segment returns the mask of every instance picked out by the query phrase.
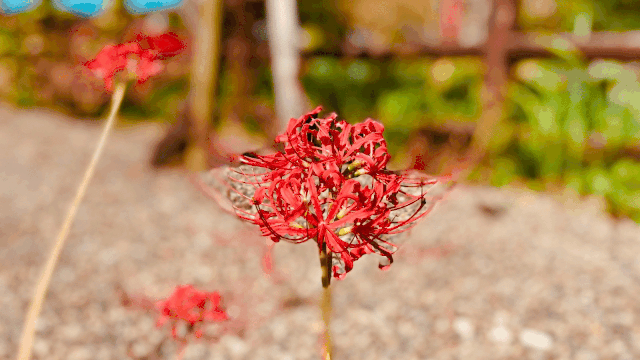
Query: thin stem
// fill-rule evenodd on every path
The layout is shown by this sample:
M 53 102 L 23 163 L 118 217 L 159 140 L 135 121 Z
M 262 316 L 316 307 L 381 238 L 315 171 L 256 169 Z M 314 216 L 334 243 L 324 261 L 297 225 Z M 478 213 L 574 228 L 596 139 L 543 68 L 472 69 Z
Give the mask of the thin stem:
M 330 333 L 330 324 L 332 308 L 331 299 L 331 290 L 330 285 L 331 277 L 332 259 L 331 252 L 327 250 L 326 242 L 323 241 L 320 247 L 320 260 L 322 272 L 322 281 L 323 291 L 321 305 L 322 316 L 324 324 L 324 340 L 325 360 L 331 360 L 332 354 L 332 347 Z
M 91 161 L 85 171 L 84 176 L 77 190 L 76 195 L 67 213 L 67 216 L 59 232 L 52 250 L 39 279 L 29 308 L 24 322 L 23 329 L 19 346 L 17 360 L 29 360 L 31 355 L 32 346 L 35 333 L 35 324 L 39 315 L 57 262 L 73 222 L 79 206 L 85 194 L 88 185 L 95 171 L 96 165 L 102 153 L 109 133 L 115 123 L 116 115 L 123 99 L 126 86 L 124 83 L 118 83 L 113 93 L 111 107 L 108 118 L 105 123 L 97 146 L 93 154 Z

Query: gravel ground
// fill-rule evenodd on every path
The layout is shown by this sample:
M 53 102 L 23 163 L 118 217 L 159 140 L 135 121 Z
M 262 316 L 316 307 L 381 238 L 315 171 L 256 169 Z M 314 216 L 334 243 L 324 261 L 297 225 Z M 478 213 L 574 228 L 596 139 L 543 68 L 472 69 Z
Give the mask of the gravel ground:
M 551 197 L 519 190 L 459 186 L 412 234 L 389 271 L 378 271 L 376 258 L 362 258 L 345 280 L 333 283 L 334 315 L 332 326 L 336 360 L 347 359 L 640 359 L 640 260 L 640 228 L 632 222 L 610 220 L 594 202 L 561 202 Z M 159 299 L 169 294 L 175 285 L 187 283 L 222 293 L 234 324 L 219 341 L 189 344 L 183 359 L 319 359 L 321 320 L 317 304 L 321 290 L 319 264 L 313 244 L 276 244 L 274 256 L 277 275 L 264 276 L 261 261 L 266 242 L 254 230 L 224 212 L 192 186 L 185 174 L 177 170 L 154 171 L 147 166 L 151 145 L 162 133 L 156 126 L 146 125 L 117 130 L 110 140 L 57 267 L 37 330 L 34 359 L 173 359 L 179 346 L 163 339 L 169 329 L 155 329 L 155 314 L 122 304 L 120 290 L 137 298 Z M 24 315 L 37 278 L 100 131 L 98 124 L 76 121 L 44 111 L 20 111 L 0 107 L 0 309 L 0 358 L 13 359 Z

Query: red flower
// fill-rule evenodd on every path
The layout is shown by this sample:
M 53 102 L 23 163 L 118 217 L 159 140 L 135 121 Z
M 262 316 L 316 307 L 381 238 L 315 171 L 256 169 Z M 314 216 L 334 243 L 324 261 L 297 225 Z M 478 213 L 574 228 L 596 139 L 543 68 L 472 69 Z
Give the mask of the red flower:
M 118 45 L 107 45 L 99 52 L 93 60 L 89 61 L 84 64 L 88 69 L 93 71 L 99 78 L 103 79 L 107 91 L 111 91 L 113 84 L 113 77 L 120 71 L 126 70 L 141 83 L 145 82 L 148 78 L 157 74 L 162 71 L 163 67 L 160 60 L 171 57 L 176 55 L 187 47 L 174 33 L 168 33 L 154 37 L 148 37 L 139 35 L 136 41 Z M 143 48 L 140 43 L 143 39 L 147 41 L 149 47 Z
M 393 261 L 392 254 L 397 249 L 391 238 L 409 229 L 428 213 L 439 198 L 428 192 L 442 180 L 415 172 L 396 173 L 385 169 L 390 158 L 383 135 L 383 125 L 369 118 L 363 123 L 353 125 L 337 120 L 335 113 L 324 119 L 317 117 L 322 108 L 318 108 L 299 119 L 291 119 L 286 132 L 278 136 L 275 141 L 284 144 L 284 151 L 268 155 L 247 154 L 240 157 L 241 167 L 225 169 L 225 175 L 231 180 L 228 184 L 229 194 L 237 214 L 242 218 L 259 226 L 263 235 L 268 236 L 275 242 L 282 240 L 298 243 L 314 239 L 320 247 L 324 242 L 333 255 L 333 276 L 341 279 L 352 269 L 354 261 L 369 253 L 375 253 L 386 258 L 389 264 L 379 265 L 384 269 Z
M 186 47 L 185 43 L 179 39 L 175 33 L 167 33 L 156 36 L 148 37 L 143 35 L 139 35 L 138 38 L 140 40 L 144 40 L 146 39 L 149 44 L 150 49 L 157 52 L 158 58 L 165 58 L 174 56 L 178 54 L 183 51 Z
M 196 289 L 191 285 L 183 285 L 177 287 L 169 298 L 156 303 L 156 307 L 161 314 L 156 325 L 159 327 L 163 326 L 166 322 L 171 322 L 172 330 L 172 336 L 179 339 L 178 328 L 181 322 L 187 326 L 187 335 L 193 331 L 196 338 L 202 337 L 202 333 L 201 329 L 197 328 L 199 324 L 206 322 L 217 322 L 227 320 L 228 316 L 220 306 L 221 298 L 217 292 L 203 292 Z

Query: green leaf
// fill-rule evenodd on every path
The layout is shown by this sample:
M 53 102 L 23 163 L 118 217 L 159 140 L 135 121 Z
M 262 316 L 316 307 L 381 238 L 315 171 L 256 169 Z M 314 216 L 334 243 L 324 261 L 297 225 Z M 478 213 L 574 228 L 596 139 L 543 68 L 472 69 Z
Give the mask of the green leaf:
M 628 190 L 640 190 L 640 164 L 635 162 L 630 159 L 621 159 L 616 162 L 611 168 L 612 179 L 621 187 Z
M 606 170 L 600 167 L 590 167 L 585 174 L 585 182 L 587 183 L 589 191 L 594 194 L 599 195 L 607 195 L 613 190 L 613 186 L 608 173 Z
M 518 166 L 517 162 L 510 158 L 504 157 L 499 157 L 493 161 L 493 169 L 490 181 L 492 186 L 501 187 L 507 185 L 515 179 L 517 175 L 518 171 Z
M 388 92 L 382 95 L 377 104 L 377 113 L 383 123 L 388 127 L 392 129 L 417 129 L 420 125 L 420 119 L 421 115 L 419 111 L 421 104 L 420 96 L 414 92 L 405 90 L 398 90 Z
M 504 120 L 497 123 L 492 133 L 491 139 L 489 140 L 488 147 L 488 151 L 493 154 L 498 154 L 504 151 L 509 145 L 515 137 L 517 126 L 511 122 L 506 120 Z
M 567 148 L 567 155 L 574 159 L 582 159 L 586 146 L 587 127 L 585 115 L 579 111 L 581 110 L 575 107 L 570 107 L 564 123 L 564 131 Z
M 371 83 L 375 81 L 379 78 L 379 71 L 378 67 L 372 65 L 369 61 L 358 59 L 349 63 L 346 69 L 346 74 L 351 81 L 355 84 L 360 85 Z
M 581 171 L 577 170 L 571 170 L 566 172 L 565 172 L 563 177 L 567 188 L 573 189 L 577 194 L 584 194 L 586 190 L 586 185 Z
M 605 110 L 603 114 L 603 118 L 600 125 L 604 125 L 604 129 L 600 129 L 602 134 L 606 141 L 606 149 L 618 149 L 626 142 L 628 135 L 625 131 L 626 117 L 630 116 L 628 109 L 616 104 L 610 104 Z

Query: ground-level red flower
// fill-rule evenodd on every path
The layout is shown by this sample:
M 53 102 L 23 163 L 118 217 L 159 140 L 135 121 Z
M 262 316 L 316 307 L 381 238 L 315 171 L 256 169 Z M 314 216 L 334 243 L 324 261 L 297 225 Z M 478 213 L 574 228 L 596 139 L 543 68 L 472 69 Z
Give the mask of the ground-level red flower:
M 192 333 L 197 339 L 203 335 L 200 326 L 205 323 L 225 321 L 229 318 L 221 306 L 221 296 L 216 292 L 206 292 L 198 290 L 191 285 L 182 285 L 177 287 L 172 294 L 167 299 L 156 302 L 156 308 L 160 314 L 156 326 L 161 327 L 167 323 L 171 323 L 172 335 L 175 339 L 183 337 L 178 331 L 180 325 L 185 326 L 186 336 Z

